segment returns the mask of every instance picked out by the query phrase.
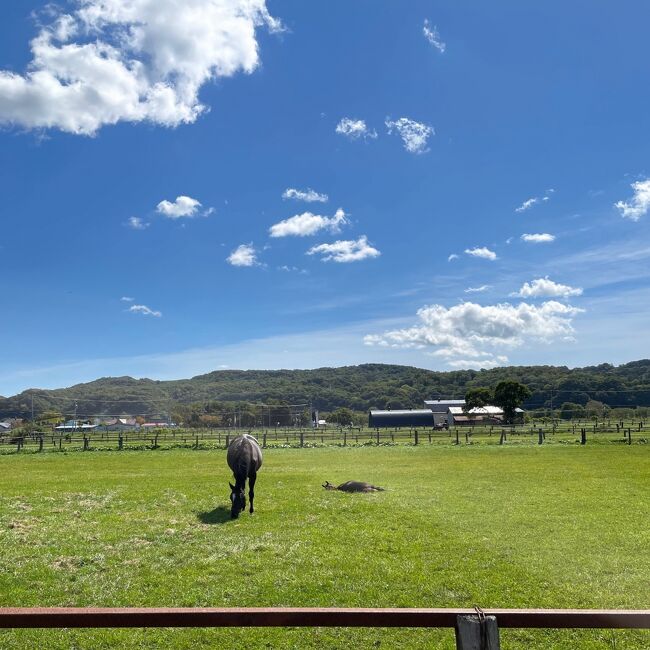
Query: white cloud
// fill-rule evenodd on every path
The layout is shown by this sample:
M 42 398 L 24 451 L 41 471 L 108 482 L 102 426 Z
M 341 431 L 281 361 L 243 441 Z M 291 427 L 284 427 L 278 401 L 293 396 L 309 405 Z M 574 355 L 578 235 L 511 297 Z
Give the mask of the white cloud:
M 549 188 L 545 193 L 543 197 L 532 197 L 524 201 L 520 206 L 515 209 L 516 212 L 523 212 L 529 209 L 539 202 L 547 202 L 555 191 L 553 188 Z
M 390 118 L 386 118 L 385 124 L 390 135 L 395 128 L 403 141 L 404 147 L 408 152 L 416 154 L 427 153 L 427 148 L 428 138 L 435 134 L 433 127 L 415 121 L 405 117 L 403 117 L 391 122 Z
M 176 219 L 186 217 L 193 217 L 197 215 L 199 209 L 203 205 L 197 200 L 190 197 L 181 195 L 173 202 L 166 200 L 161 201 L 156 208 L 157 212 L 171 219 Z M 213 212 L 210 209 L 209 213 Z
M 127 222 L 128 227 L 135 230 L 144 230 L 149 227 L 150 224 L 148 222 L 144 222 L 141 218 L 137 217 L 130 217 Z
M 504 365 L 508 362 L 508 357 L 504 355 L 497 355 L 499 356 L 486 358 L 469 360 L 467 359 L 456 359 L 447 361 L 447 365 L 454 368 L 463 369 L 489 369 Z
M 441 40 L 436 26 L 430 26 L 429 20 L 425 18 L 423 28 L 423 34 L 429 43 L 435 47 L 440 53 L 444 53 L 446 48 L 446 44 Z
M 291 217 L 273 225 L 269 229 L 270 236 L 274 238 L 290 236 L 300 236 L 300 237 L 312 235 L 322 230 L 327 230 L 332 233 L 336 233 L 340 232 L 342 226 L 348 223 L 345 213 L 340 207 L 332 218 L 307 212 Z
M 135 298 L 127 296 L 122 296 L 120 299 L 121 301 L 126 302 L 133 302 Z
M 525 242 L 534 243 L 549 243 L 554 241 L 556 236 L 548 233 L 538 233 L 532 234 L 526 233 L 521 235 L 521 240 Z
M 251 267 L 260 265 L 257 259 L 257 252 L 252 244 L 242 244 L 232 251 L 227 260 L 228 263 L 234 266 L 243 267 Z
M 475 257 L 477 257 L 493 261 L 497 259 L 496 253 L 486 247 L 476 247 L 472 249 L 465 249 L 465 254 Z
M 558 283 L 551 280 L 547 276 L 543 278 L 538 278 L 529 283 L 525 282 L 518 292 L 510 295 L 524 298 L 537 297 L 560 297 L 565 298 L 582 295 L 584 289 Z
M 305 275 L 309 273 L 306 269 L 302 269 L 295 266 L 283 265 L 278 267 L 278 270 L 291 273 L 293 272 Z
M 454 253 L 448 256 L 448 262 L 450 262 L 454 260 L 459 259 L 459 255 Z
M 328 202 L 328 196 L 317 192 L 310 188 L 304 190 L 300 190 L 292 188 L 287 188 L 281 197 L 284 199 L 293 199 L 308 202 Z
M 307 251 L 307 255 L 322 254 L 322 261 L 332 261 L 342 263 L 353 262 L 380 256 L 380 251 L 373 247 L 368 242 L 367 237 L 364 235 L 357 240 L 340 240 L 330 244 L 323 244 L 315 246 Z
M 478 287 L 469 287 L 463 291 L 466 293 L 478 293 L 483 292 L 489 289 L 491 285 L 482 285 Z
M 128 311 L 134 313 L 138 313 L 143 315 L 147 315 L 155 317 L 162 317 L 162 312 L 150 309 L 148 306 L 144 305 L 134 304 L 129 307 Z
M 632 183 L 631 187 L 634 191 L 634 195 L 630 201 L 619 201 L 614 205 L 620 212 L 622 217 L 637 221 L 649 211 L 650 207 L 650 178 Z
M 368 335 L 363 339 L 366 345 L 400 348 L 433 349 L 432 355 L 449 358 L 448 364 L 467 364 L 466 359 L 477 359 L 476 364 L 498 363 L 505 358 L 495 353 L 495 348 L 515 348 L 531 341 L 548 342 L 573 335 L 572 318 L 583 310 L 555 301 L 547 301 L 538 306 L 521 302 L 515 306 L 508 303 L 484 306 L 474 303 L 466 302 L 447 308 L 438 304 L 422 307 L 417 313 L 419 323 L 409 328 L 388 331 L 378 335 Z
M 535 197 L 533 197 L 523 202 L 520 206 L 515 209 L 516 212 L 521 212 L 525 211 L 529 209 L 535 204 L 537 203 L 539 199 Z
M 32 59 L 24 75 L 0 70 L 0 123 L 16 124 L 28 128 L 56 128 L 76 134 L 92 135 L 101 127 L 122 121 L 135 122 L 147 121 L 170 127 L 193 122 L 208 108 L 200 103 L 198 96 L 201 86 L 212 79 L 253 72 L 260 62 L 255 30 L 264 25 L 271 31 L 281 31 L 282 24 L 269 14 L 264 0 L 118 0 L 77 0 L 75 8 L 68 14 L 50 4 L 51 24 L 42 27 L 31 43 Z
M 353 119 L 345 117 L 340 120 L 336 127 L 336 132 L 353 140 L 361 138 L 368 139 L 375 139 L 378 137 L 375 130 L 369 130 L 364 120 L 358 119 Z

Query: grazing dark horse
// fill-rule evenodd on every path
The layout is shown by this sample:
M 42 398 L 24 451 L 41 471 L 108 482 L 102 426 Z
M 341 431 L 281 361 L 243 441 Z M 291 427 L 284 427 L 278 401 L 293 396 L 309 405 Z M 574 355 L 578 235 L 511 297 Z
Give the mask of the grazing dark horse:
M 372 485 L 366 482 L 352 481 L 348 481 L 336 486 L 326 481 L 323 485 L 324 488 L 330 490 L 337 490 L 347 492 L 361 492 L 363 493 L 379 491 L 384 491 L 384 488 Z
M 249 482 L 250 513 L 254 513 L 254 488 L 258 471 L 262 465 L 262 452 L 256 439 L 247 433 L 233 439 L 230 443 L 227 450 L 227 461 L 235 479 L 235 485 L 230 484 L 231 492 L 230 498 L 232 503 L 231 518 L 237 518 L 240 512 L 244 511 L 246 507 L 245 488 L 247 478 Z

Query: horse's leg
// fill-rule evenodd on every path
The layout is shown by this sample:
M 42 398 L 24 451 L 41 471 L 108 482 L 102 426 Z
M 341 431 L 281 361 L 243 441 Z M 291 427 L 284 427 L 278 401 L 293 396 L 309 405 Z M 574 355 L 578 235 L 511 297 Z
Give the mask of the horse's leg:
M 249 489 L 250 511 L 251 515 L 254 511 L 254 487 L 256 480 L 256 473 L 253 473 L 249 478 Z

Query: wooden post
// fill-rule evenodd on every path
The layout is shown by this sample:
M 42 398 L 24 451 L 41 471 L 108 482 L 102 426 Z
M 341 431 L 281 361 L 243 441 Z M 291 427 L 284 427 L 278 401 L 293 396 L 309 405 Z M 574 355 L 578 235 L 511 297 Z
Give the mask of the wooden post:
M 500 645 L 499 634 L 496 617 L 494 616 L 483 616 L 482 619 L 477 616 L 458 616 L 455 630 L 456 636 L 456 650 L 500 650 Z
M 41 452 L 43 451 L 44 440 L 42 435 L 41 437 L 40 435 L 39 442 L 39 447 L 38 451 Z
M 539 429 L 538 436 L 538 444 L 541 445 L 543 444 L 543 430 L 541 429 Z
M 499 444 L 502 445 L 505 439 L 506 435 L 504 430 L 502 430 L 501 433 L 500 437 L 500 441 Z
M 303 447 L 304 445 L 304 435 L 301 429 L 300 434 L 300 447 Z
M 199 438 L 198 433 L 195 437 L 195 448 L 198 449 L 199 447 Z
M 84 435 L 83 440 L 83 449 L 84 451 L 88 450 L 89 442 L 89 441 L 88 437 Z
M 455 431 L 456 439 L 455 444 L 458 445 L 459 445 L 459 433 L 457 428 Z
M 418 431 L 416 428 L 414 431 L 414 441 L 415 445 L 418 445 L 419 440 L 419 436 Z
M 582 428 L 581 431 L 581 445 L 585 445 L 587 441 L 586 434 L 586 428 Z
M 466 430 L 465 434 L 466 444 L 470 443 L 469 442 L 469 434 Z
M 263 448 L 266 448 L 267 444 L 267 434 L 268 433 L 264 432 L 263 437 Z
M 343 433 L 343 446 L 346 446 L 347 444 L 347 433 L 345 430 Z
M 631 429 L 632 428 L 628 429 L 628 440 L 627 438 L 628 445 L 631 445 L 632 441 L 631 433 Z
M 118 449 L 121 450 L 123 449 L 123 437 L 121 433 L 120 432 L 118 439 Z

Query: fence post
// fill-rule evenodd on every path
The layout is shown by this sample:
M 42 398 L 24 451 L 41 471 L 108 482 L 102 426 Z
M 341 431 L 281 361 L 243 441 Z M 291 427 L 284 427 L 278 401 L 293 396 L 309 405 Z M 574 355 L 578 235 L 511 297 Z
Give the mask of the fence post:
M 268 433 L 264 432 L 263 437 L 263 448 L 266 448 L 267 444 L 267 434 Z
M 506 438 L 505 430 L 502 430 L 501 432 L 499 445 L 500 444 L 501 446 L 504 442 L 504 441 Z
M 465 434 L 466 444 L 469 444 L 469 434 L 466 430 Z
M 300 447 L 303 447 L 304 445 L 304 435 L 301 429 L 300 434 Z
M 24 438 L 23 437 L 19 437 L 17 440 L 17 452 L 20 452 L 23 446 L 24 440 Z
M 582 428 L 581 431 L 581 445 L 585 445 L 587 441 L 586 434 L 586 428 Z
M 544 438 L 542 429 L 539 429 L 538 436 L 538 444 L 541 445 L 543 444 L 543 440 Z
M 482 615 L 480 616 L 458 616 L 455 629 L 456 637 L 456 650 L 500 650 L 500 645 L 499 634 L 496 617 Z
M 88 450 L 89 442 L 89 441 L 88 437 L 84 435 L 83 440 L 83 449 L 84 451 Z
M 118 439 L 118 449 L 121 450 L 123 449 L 123 437 L 121 433 L 120 432 Z
M 417 445 L 418 445 L 419 441 L 419 436 L 418 431 L 416 428 L 414 431 L 414 444 Z
M 343 435 L 343 446 L 346 446 L 347 444 L 347 431 L 344 430 Z
M 41 452 L 43 451 L 44 440 L 42 435 L 41 437 L 40 435 L 39 442 L 39 447 L 38 451 Z
M 229 434 L 226 434 L 225 441 L 225 443 L 226 449 L 229 445 Z M 266 437 L 266 433 L 265 432 L 264 437 Z
M 628 431 L 628 440 L 627 438 L 628 445 L 631 445 L 632 441 L 631 432 L 631 428 L 629 428 Z
M 456 440 L 455 443 L 457 445 L 459 445 L 459 433 L 457 428 L 455 431 Z

